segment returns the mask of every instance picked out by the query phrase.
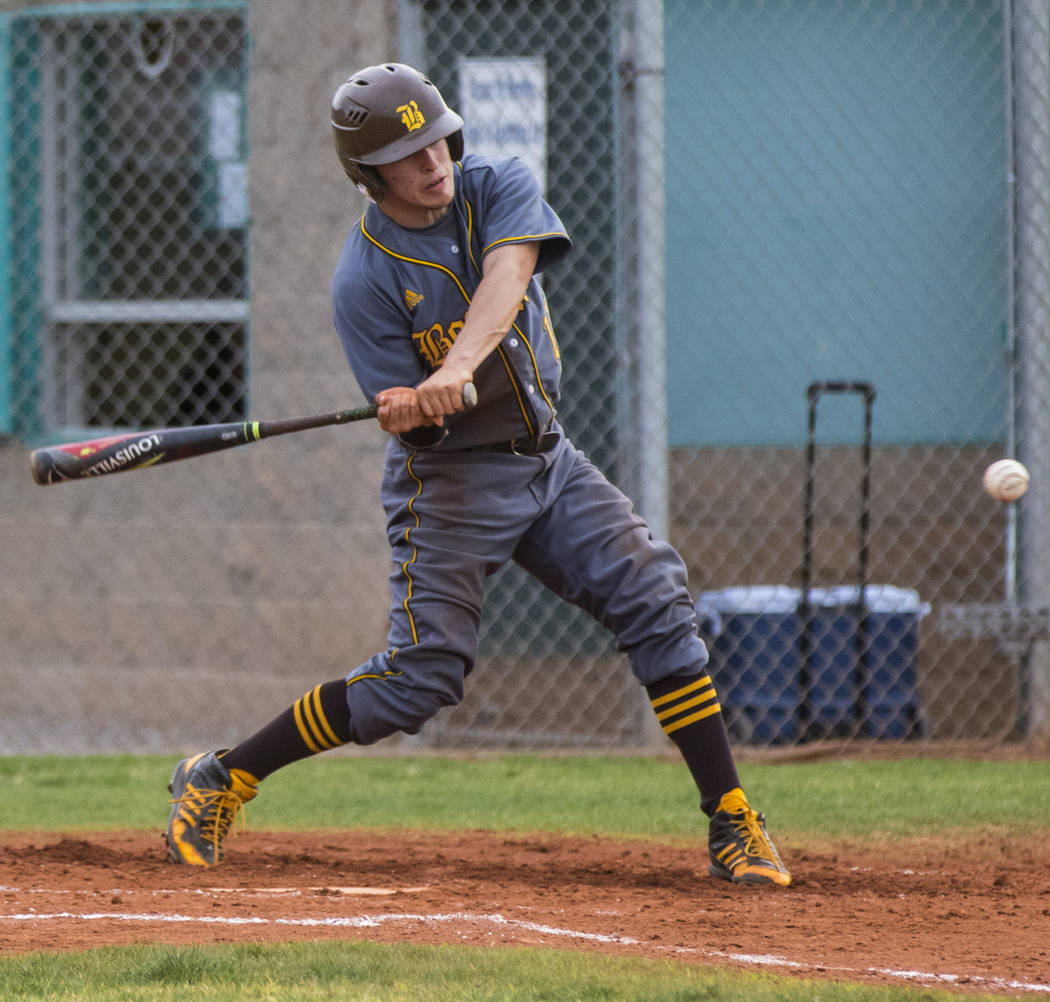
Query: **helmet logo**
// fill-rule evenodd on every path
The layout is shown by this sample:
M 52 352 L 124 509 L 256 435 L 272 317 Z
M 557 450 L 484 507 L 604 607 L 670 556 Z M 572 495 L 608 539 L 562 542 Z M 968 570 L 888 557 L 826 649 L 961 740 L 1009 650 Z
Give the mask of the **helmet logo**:
M 415 100 L 412 100 L 406 104 L 399 106 L 397 110 L 401 115 L 401 119 L 407 131 L 411 132 L 422 127 L 426 121 Z

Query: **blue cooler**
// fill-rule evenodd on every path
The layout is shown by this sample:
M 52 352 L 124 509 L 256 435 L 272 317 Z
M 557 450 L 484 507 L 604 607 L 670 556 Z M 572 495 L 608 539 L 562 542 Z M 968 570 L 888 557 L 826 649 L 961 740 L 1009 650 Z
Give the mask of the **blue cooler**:
M 855 606 L 849 604 L 849 589 L 810 589 L 807 624 L 807 610 L 800 606 L 799 613 L 804 646 L 800 657 L 800 728 L 805 739 L 814 740 L 852 736 L 859 733 L 858 696 L 861 688 L 860 617 Z M 854 602 L 857 591 L 853 588 Z
M 923 728 L 916 669 L 920 621 L 930 610 L 930 604 L 921 602 L 916 591 L 884 585 L 866 586 L 863 619 L 858 604 L 859 588 L 852 586 L 810 590 L 809 660 L 804 668 L 802 716 L 806 737 L 817 738 L 857 734 L 878 738 L 908 738 L 921 736 Z
M 763 745 L 793 742 L 799 737 L 797 712 L 801 695 L 799 686 L 800 620 L 798 613 L 799 589 L 776 585 L 772 586 L 735 587 L 701 593 L 696 603 L 702 636 L 710 651 L 709 671 L 716 687 L 728 730 L 733 741 L 745 744 Z

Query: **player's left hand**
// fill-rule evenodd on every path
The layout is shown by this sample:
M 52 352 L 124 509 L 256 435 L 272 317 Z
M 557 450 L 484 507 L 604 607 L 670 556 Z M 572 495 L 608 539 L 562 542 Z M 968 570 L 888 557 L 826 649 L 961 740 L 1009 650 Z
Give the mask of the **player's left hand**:
M 425 415 L 433 419 L 435 423 L 440 423 L 440 417 L 463 411 L 466 407 L 463 397 L 463 389 L 466 383 L 471 382 L 473 374 L 471 370 L 451 365 L 447 358 L 445 363 L 417 387 L 419 405 Z
M 439 414 L 435 417 L 428 416 L 421 407 L 418 389 L 400 386 L 386 389 L 376 395 L 376 402 L 378 406 L 377 419 L 381 428 L 391 434 L 402 434 L 422 426 L 443 425 L 443 417 Z

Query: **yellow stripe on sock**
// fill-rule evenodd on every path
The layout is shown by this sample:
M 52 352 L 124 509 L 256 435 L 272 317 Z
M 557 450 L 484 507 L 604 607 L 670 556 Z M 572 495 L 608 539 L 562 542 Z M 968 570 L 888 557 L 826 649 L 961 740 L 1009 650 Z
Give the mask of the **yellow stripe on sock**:
M 654 709 L 684 697 L 697 690 L 712 684 L 709 676 L 705 675 L 699 679 L 689 684 L 678 690 L 657 698 L 651 700 L 651 704 Z
M 328 739 L 328 747 L 333 748 L 341 745 L 343 742 L 337 737 L 326 718 L 321 701 L 320 696 L 321 685 L 320 684 L 313 690 L 312 697 L 314 714 L 323 731 L 323 735 Z
M 716 702 L 700 711 L 684 718 L 662 726 L 665 734 L 670 734 L 679 729 L 720 712 L 721 708 L 719 703 Z
M 326 750 L 332 746 L 325 739 L 317 722 L 313 708 L 311 704 L 311 697 L 316 694 L 317 688 L 311 693 L 306 694 L 300 701 L 302 707 L 304 720 L 311 733 L 315 742 L 321 750 Z
M 688 709 L 695 707 L 712 700 L 717 700 L 717 694 L 712 686 L 699 695 L 690 700 L 685 701 L 677 704 L 656 714 L 658 720 L 662 721 L 666 719 L 677 715 Z
M 295 721 L 301 737 L 305 745 L 312 753 L 317 754 L 324 750 L 315 743 L 312 734 L 312 730 L 307 722 L 304 718 L 304 704 L 306 697 L 304 696 L 294 704 L 293 712 Z
M 328 726 L 325 720 L 322 726 L 317 717 L 320 712 L 319 698 L 320 684 L 312 692 L 305 695 L 300 701 L 303 713 L 303 718 L 315 742 L 322 751 L 337 747 L 340 743 Z M 326 736 L 324 728 L 331 736 L 331 740 Z M 324 720 L 322 713 L 319 719 Z

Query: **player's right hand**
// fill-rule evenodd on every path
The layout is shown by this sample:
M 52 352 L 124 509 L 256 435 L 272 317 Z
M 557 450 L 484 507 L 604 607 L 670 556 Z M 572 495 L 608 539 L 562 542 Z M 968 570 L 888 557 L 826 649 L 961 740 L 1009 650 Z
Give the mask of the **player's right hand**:
M 415 388 L 399 386 L 386 389 L 376 395 L 376 403 L 378 407 L 377 417 L 380 427 L 388 433 L 398 435 L 422 426 L 443 425 L 443 417 L 439 416 L 433 418 L 426 415 L 420 405 L 418 392 Z

